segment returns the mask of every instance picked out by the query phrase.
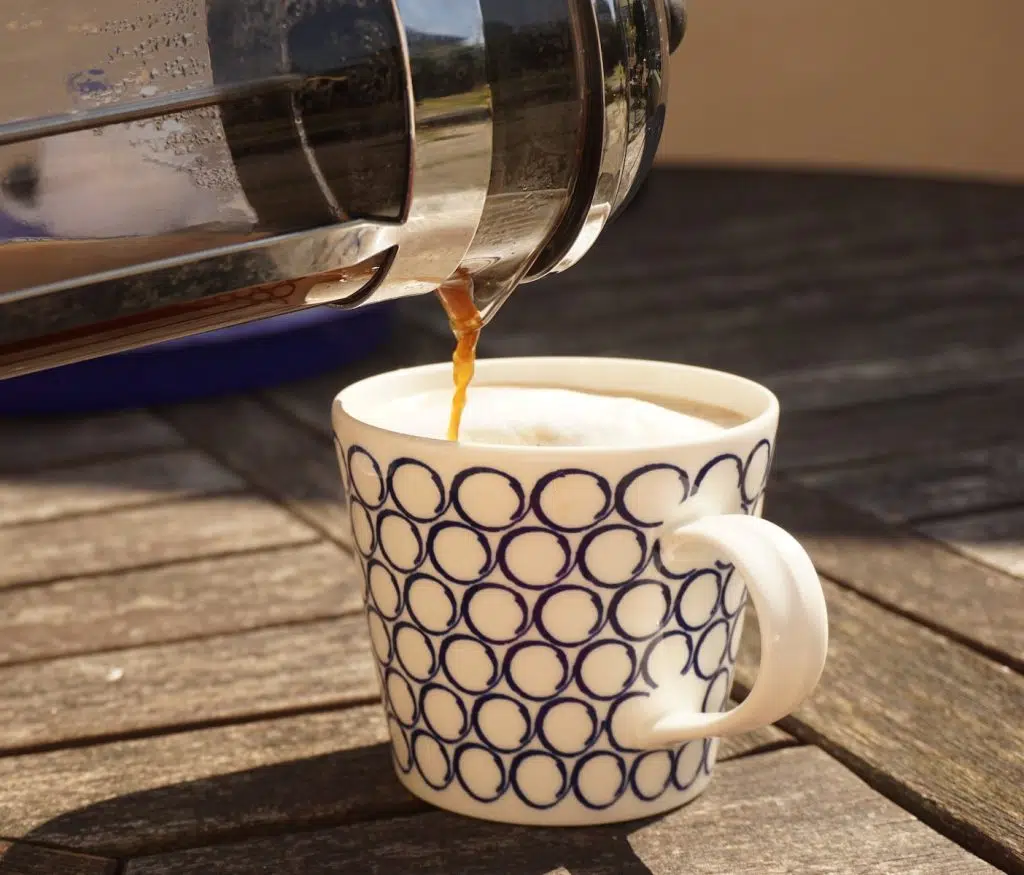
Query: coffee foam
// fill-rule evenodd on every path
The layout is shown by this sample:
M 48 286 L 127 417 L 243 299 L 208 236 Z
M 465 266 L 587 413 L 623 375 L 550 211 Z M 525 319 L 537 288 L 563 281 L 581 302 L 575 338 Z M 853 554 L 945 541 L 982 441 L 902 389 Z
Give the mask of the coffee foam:
M 553 388 L 479 386 L 470 390 L 460 432 L 460 443 L 514 446 L 590 447 L 638 447 L 698 439 L 719 434 L 723 426 L 639 399 L 599 395 Z M 403 434 L 442 439 L 446 437 L 451 401 L 451 390 L 443 389 L 405 396 L 382 405 L 367 420 L 370 424 Z

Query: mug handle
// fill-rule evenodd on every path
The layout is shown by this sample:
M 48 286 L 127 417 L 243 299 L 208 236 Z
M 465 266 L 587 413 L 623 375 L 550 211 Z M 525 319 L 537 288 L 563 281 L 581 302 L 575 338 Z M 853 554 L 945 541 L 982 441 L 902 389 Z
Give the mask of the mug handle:
M 686 524 L 668 523 L 660 536 L 662 547 L 674 553 L 699 544 L 719 550 L 744 578 L 760 623 L 761 659 L 757 678 L 747 698 L 733 710 L 706 713 L 669 706 L 648 714 L 642 725 L 633 728 L 636 748 L 660 748 L 676 746 L 695 739 L 731 736 L 769 725 L 793 712 L 813 692 L 823 671 L 828 649 L 828 620 L 823 588 L 810 557 L 794 537 L 777 525 L 757 517 L 740 514 L 711 515 Z

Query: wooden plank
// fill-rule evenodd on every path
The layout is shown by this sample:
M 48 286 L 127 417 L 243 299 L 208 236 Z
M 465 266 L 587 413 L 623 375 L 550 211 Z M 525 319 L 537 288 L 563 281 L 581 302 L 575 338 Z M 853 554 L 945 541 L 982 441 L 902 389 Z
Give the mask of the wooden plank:
M 117 861 L 70 853 L 34 846 L 29 844 L 0 841 L 0 875 L 116 875 L 118 868 Z
M 891 798 L 995 864 L 1019 871 L 1024 867 L 1024 831 L 1020 788 L 1024 786 L 1024 678 L 968 649 L 825 580 L 830 622 L 829 659 L 818 689 L 811 699 L 781 725 L 802 739 L 819 744 Z M 759 646 L 756 619 L 750 611 L 750 632 L 744 634 L 736 686 L 748 690 L 755 677 Z M 957 585 L 956 578 L 946 578 L 946 585 Z
M 393 775 L 389 754 L 383 744 L 388 737 L 382 709 L 377 704 L 332 712 L 257 722 L 0 760 L 0 779 L 5 787 L 5 804 L 0 807 L 0 831 L 66 848 L 124 856 L 223 841 L 262 830 L 309 827 L 320 823 L 394 816 L 424 810 L 425 806 L 405 793 Z
M 992 323 L 1014 323 L 1009 311 L 1004 321 L 980 304 L 941 312 L 942 330 L 938 330 L 934 300 L 930 310 L 908 307 L 903 320 L 883 326 L 844 319 L 834 312 L 843 295 L 814 290 L 815 322 L 793 317 L 805 304 L 792 302 L 789 315 L 772 328 L 768 321 L 784 299 L 748 294 L 745 306 L 726 307 L 727 294 L 709 296 L 707 310 L 688 317 L 701 326 L 702 336 L 680 338 L 680 329 L 670 315 L 680 307 L 678 280 L 662 290 L 631 287 L 628 310 L 620 289 L 596 271 L 579 291 L 555 291 L 563 276 L 546 280 L 545 310 L 516 305 L 536 290 L 526 287 L 483 331 L 481 357 L 512 355 L 612 355 L 639 356 L 730 369 L 764 381 L 779 392 L 784 408 L 780 463 L 794 468 L 875 458 L 893 453 L 913 454 L 920 449 L 945 450 L 1015 440 L 1019 431 L 1014 414 L 1024 392 L 1024 347 L 1018 330 L 1008 331 L 1005 351 L 991 334 Z M 330 435 L 329 404 L 340 388 L 358 378 L 387 369 L 447 359 L 449 344 L 443 314 L 432 299 L 401 301 L 396 331 L 410 346 L 386 352 L 369 364 L 267 392 L 264 397 L 323 434 Z M 654 341 L 643 332 L 641 322 L 673 332 Z M 909 351 L 908 320 L 915 327 L 923 347 Z M 1016 308 L 1015 297 L 996 295 L 1000 307 Z M 853 405 L 840 423 L 829 410 Z M 975 340 L 966 336 L 965 319 L 974 326 Z M 1017 363 L 1017 372 L 1004 367 L 1005 357 Z M 936 424 L 932 436 L 919 423 Z M 901 408 L 896 412 L 885 402 L 898 400 Z M 845 297 L 859 301 L 865 289 Z
M 5 759 L 0 759 L 0 785 L 5 786 L 5 804 L 0 809 L 0 831 L 59 847 L 120 856 L 130 856 L 225 842 L 247 836 L 405 815 L 428 810 L 428 806 L 408 794 L 396 780 L 386 747 L 387 731 L 382 709 L 377 704 L 341 710 Z M 720 762 L 794 742 L 781 731 L 771 728 L 722 742 Z
M 826 490 L 844 502 L 864 509 L 889 522 L 901 522 L 930 517 L 959 515 L 1017 502 L 1024 502 L 1024 444 L 1015 443 L 1006 445 L 952 453 L 930 453 L 859 466 L 796 473 L 793 478 L 807 486 Z
M 671 360 L 737 372 L 770 383 L 779 390 L 784 404 L 802 408 L 832 408 L 862 401 L 893 397 L 888 382 L 897 379 L 901 395 L 997 383 L 1007 377 L 1002 367 L 1020 373 L 1022 351 L 1019 332 L 1011 328 L 1019 318 L 1009 300 L 989 307 L 973 302 L 940 306 L 937 302 L 879 318 L 843 308 L 842 301 L 859 301 L 865 290 L 859 282 L 817 293 L 829 308 L 801 314 L 799 289 L 785 288 L 786 295 L 772 294 L 773 279 L 755 278 L 742 287 L 746 300 L 730 306 L 723 292 L 714 308 L 692 309 L 692 290 L 680 277 L 652 278 L 624 295 L 622 285 L 609 286 L 605 279 L 594 279 L 583 293 L 564 298 L 548 288 L 543 315 L 533 308 L 516 309 L 517 297 L 507 309 L 526 316 L 514 321 L 502 311 L 487 328 L 493 355 L 619 355 Z M 794 376 L 819 370 L 838 387 L 838 396 L 823 394 L 823 384 Z M 722 285 L 720 278 L 699 278 L 693 285 Z M 852 372 L 857 378 L 847 389 L 845 377 Z M 548 313 L 548 303 L 558 301 L 556 312 Z M 891 293 L 898 302 L 903 290 L 893 289 Z
M 731 326 L 740 327 L 768 318 L 820 317 L 825 312 L 875 323 L 879 329 L 908 316 L 924 329 L 940 310 L 974 305 L 976 312 L 1003 306 L 1008 312 L 1017 288 L 1012 284 L 1021 260 L 1020 242 L 1009 235 L 997 240 L 998 231 L 981 245 L 967 246 L 961 234 L 952 248 L 936 241 L 912 242 L 888 221 L 870 230 L 855 226 L 850 213 L 826 231 L 818 207 L 782 208 L 786 216 L 751 215 L 751 204 L 737 202 L 716 216 L 708 212 L 709 202 L 691 201 L 701 214 L 685 213 L 692 196 L 670 188 L 659 195 L 675 202 L 663 204 L 660 218 L 652 185 L 652 197 L 615 223 L 615 232 L 603 235 L 586 259 L 571 271 L 545 280 L 543 288 L 556 324 L 566 324 L 575 317 L 584 325 L 588 316 L 604 320 L 658 303 L 662 314 L 682 302 L 692 314 L 731 312 Z M 528 323 L 535 313 L 516 308 L 505 322 L 517 329 Z M 1005 216 L 1011 227 L 1020 228 L 1019 216 Z M 619 291 L 618 297 L 599 294 L 604 289 Z M 585 301 L 593 301 L 592 311 L 580 308 Z
M 879 602 L 976 646 L 1013 665 L 1024 666 L 1024 607 L 1019 580 L 969 560 L 926 539 L 885 524 L 873 516 L 845 506 L 829 496 L 780 480 L 770 486 L 765 503 L 765 516 L 792 532 L 810 553 L 819 571 Z
M 543 317 L 534 308 L 517 308 L 518 296 L 485 330 L 489 355 L 614 354 L 671 360 L 740 372 L 765 382 L 778 392 L 786 410 L 831 409 L 848 405 L 986 385 L 1024 376 L 1024 352 L 1011 277 L 999 280 L 1006 288 L 967 302 L 964 287 L 976 295 L 981 289 L 962 277 L 889 285 L 881 290 L 887 300 L 867 302 L 873 287 L 853 280 L 841 285 L 780 281 L 770 276 L 698 275 L 685 279 L 678 275 L 659 275 L 661 265 L 647 265 L 644 276 L 623 295 L 624 286 L 595 271 L 580 289 L 559 289 L 561 276 L 547 288 Z M 684 311 L 685 324 L 672 316 Z M 946 285 L 945 301 L 938 292 Z
M 1024 605 L 1021 600 L 1019 581 L 997 570 L 977 564 L 925 538 L 889 525 L 870 514 L 846 506 L 830 496 L 781 479 L 771 485 L 765 503 L 765 516 L 792 532 L 809 551 L 819 571 L 877 601 L 1012 662 L 1024 664 Z
M 891 345 L 878 338 L 876 326 L 847 326 L 859 339 L 875 337 L 871 346 L 839 356 L 831 328 L 786 323 L 773 332 L 757 321 L 746 328 L 711 331 L 700 316 L 701 327 L 715 338 L 710 345 L 699 338 L 680 344 L 678 334 L 657 343 L 621 332 L 636 332 L 628 313 L 614 316 L 620 333 L 609 333 L 606 320 L 588 330 L 575 321 L 570 332 L 557 320 L 534 318 L 518 327 L 506 325 L 504 310 L 484 331 L 481 355 L 597 354 L 654 357 L 734 370 L 763 380 L 781 393 L 784 412 L 777 464 L 781 470 L 795 470 L 923 453 L 952 452 L 1016 440 L 1020 431 L 1017 413 L 1024 396 L 1024 348 L 1016 331 L 1013 342 L 1021 346 L 1021 368 L 1017 380 L 987 359 L 989 347 L 979 339 L 976 347 L 949 341 L 950 350 L 922 353 L 923 358 L 878 358 L 878 349 L 902 349 L 905 339 L 896 325 Z M 330 434 L 329 403 L 341 386 L 364 374 L 342 372 L 266 393 L 270 401 L 323 434 Z M 420 356 L 404 354 L 386 363 L 389 368 L 445 359 L 447 351 L 441 318 L 434 315 L 431 301 L 403 303 L 403 331 L 423 343 Z M 771 367 L 766 345 L 777 346 L 794 361 Z M 951 313 L 947 330 L 954 336 L 962 327 L 963 314 Z M 583 310 L 611 294 L 603 288 L 594 288 Z M 647 317 L 665 324 L 664 308 L 651 303 Z M 977 375 L 965 380 L 966 358 L 977 359 Z M 808 351 L 808 334 L 820 338 L 821 352 Z M 997 317 L 981 312 L 982 323 L 989 324 Z M 925 334 L 932 338 L 934 326 L 927 322 Z M 951 378 L 934 379 L 937 368 Z
M 997 872 L 880 796 L 819 750 L 795 748 L 720 764 L 710 788 L 688 807 L 649 822 L 636 822 L 600 828 L 532 829 L 489 823 L 438 813 L 140 859 L 129 862 L 126 875 L 238 875 L 256 872 L 299 872 L 316 875 L 346 871 L 396 875 L 413 871 L 430 875 L 542 875 L 559 872 L 592 875 L 781 875 L 792 872 L 857 873 L 884 875 L 979 875 Z
M 1024 347 L 1020 335 L 1020 208 L 1009 190 L 961 197 L 950 187 L 918 201 L 920 181 L 858 180 L 838 195 L 834 178 L 696 172 L 671 176 L 661 174 L 576 268 L 519 291 L 483 334 L 494 342 L 493 354 L 624 354 L 677 360 L 735 370 L 766 381 L 780 392 L 786 410 L 833 407 L 991 383 L 1024 375 Z M 873 200 L 852 188 L 862 183 L 886 189 Z M 903 185 L 915 187 L 901 203 L 892 192 Z M 544 307 L 528 306 L 529 297 L 543 296 Z M 761 188 L 774 192 L 761 199 Z
M 349 617 L 163 645 L 10 666 L 0 669 L 0 752 L 42 748 L 77 740 L 151 732 L 160 729 L 239 719 L 293 709 L 332 706 L 375 697 L 377 688 L 364 617 Z
M 335 546 L 323 543 L 276 551 L 202 560 L 34 587 L 0 590 L 0 664 L 116 649 L 214 635 L 353 612 L 361 609 L 360 573 L 350 555 Z
M 390 302 L 395 309 L 393 340 L 367 360 L 313 379 L 287 385 L 261 393 L 261 398 L 315 431 L 330 438 L 331 434 L 330 412 L 332 400 L 343 387 L 359 380 L 388 370 L 450 360 L 454 342 L 441 306 L 431 295 L 415 299 Z M 483 332 L 481 354 L 486 354 L 489 329 Z
M 230 397 L 211 402 L 162 409 L 161 414 L 194 445 L 202 448 L 243 477 L 253 486 L 287 507 L 291 512 L 335 541 L 351 547 L 351 527 L 346 510 L 337 459 L 331 441 L 321 439 L 293 420 L 252 398 Z
M 994 385 L 938 395 L 918 396 L 827 411 L 805 411 L 783 416 L 776 467 L 782 471 L 847 464 L 900 455 L 911 456 L 986 447 L 1018 440 L 1020 435 L 1020 411 L 1024 403 L 1024 381 L 1002 381 Z
M 921 524 L 917 527 L 927 535 L 945 543 L 967 556 L 1019 578 L 1024 578 L 1024 507 L 1012 508 Z
M 28 522 L 43 522 L 71 516 L 151 504 L 170 499 L 242 490 L 245 483 L 208 457 L 196 451 L 180 450 L 117 459 L 75 467 L 68 467 L 25 475 L 6 475 L 0 482 L 0 526 Z
M 1010 340 L 996 347 L 981 345 L 974 347 L 957 344 L 933 353 L 886 355 L 876 350 L 870 357 L 798 368 L 766 375 L 763 380 L 779 397 L 785 411 L 832 409 L 851 405 L 898 399 L 913 395 L 936 394 L 958 389 L 984 386 L 998 381 L 1024 379 L 1024 342 Z
M 41 582 L 88 574 L 96 574 L 255 549 L 310 543 L 318 534 L 282 510 L 253 495 L 237 494 L 180 501 L 151 507 L 133 508 L 80 519 L 59 520 L 30 526 L 0 529 L 0 587 Z
M 95 459 L 182 447 L 184 442 L 172 429 L 144 411 L 128 411 L 93 417 L 7 418 L 0 422 L 0 472 L 22 474 L 28 471 L 62 465 L 79 464 Z

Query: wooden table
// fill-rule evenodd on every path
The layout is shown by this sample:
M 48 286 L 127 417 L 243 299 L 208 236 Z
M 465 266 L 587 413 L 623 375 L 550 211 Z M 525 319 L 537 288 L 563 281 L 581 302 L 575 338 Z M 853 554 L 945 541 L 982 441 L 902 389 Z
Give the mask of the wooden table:
M 581 266 L 554 281 L 521 290 L 486 334 L 484 354 L 599 353 L 660 357 L 729 368 L 763 379 L 782 395 L 785 413 L 777 475 L 766 513 L 804 539 L 825 582 L 831 615 L 831 660 L 814 699 L 779 727 L 731 742 L 711 789 L 690 807 L 650 822 L 588 830 L 527 830 L 483 824 L 428 810 L 401 790 L 391 772 L 329 433 L 328 400 L 353 371 L 246 397 L 62 421 L 0 423 L 0 844 L 0 875 L 151 875 L 395 873 L 627 875 L 1024 872 L 1024 192 L 978 185 L 768 173 L 659 171 L 640 201 Z M 436 303 L 403 302 L 396 340 L 359 373 L 448 356 L 450 342 Z M 742 697 L 754 678 L 756 635 L 749 631 L 735 695 Z

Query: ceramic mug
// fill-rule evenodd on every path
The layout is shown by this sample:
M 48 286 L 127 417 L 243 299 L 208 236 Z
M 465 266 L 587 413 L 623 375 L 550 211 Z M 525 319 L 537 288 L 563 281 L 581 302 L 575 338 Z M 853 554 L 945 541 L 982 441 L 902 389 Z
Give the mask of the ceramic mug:
M 477 365 L 477 384 L 538 385 L 711 404 L 743 415 L 742 423 L 709 437 L 645 448 L 574 448 L 470 445 L 403 435 L 369 425 L 374 407 L 391 399 L 451 385 L 450 363 L 384 373 L 349 386 L 332 405 L 335 441 L 365 583 L 366 612 L 398 778 L 411 793 L 443 809 L 480 818 L 521 824 L 580 825 L 631 820 L 664 812 L 697 797 L 710 781 L 719 737 L 743 733 L 785 717 L 812 692 L 823 670 L 828 646 L 824 593 L 810 559 L 791 535 L 760 517 L 779 419 L 779 402 L 766 387 L 727 373 L 652 361 L 593 358 L 482 359 Z M 760 618 L 761 661 L 757 680 L 743 704 L 726 711 L 748 593 Z

